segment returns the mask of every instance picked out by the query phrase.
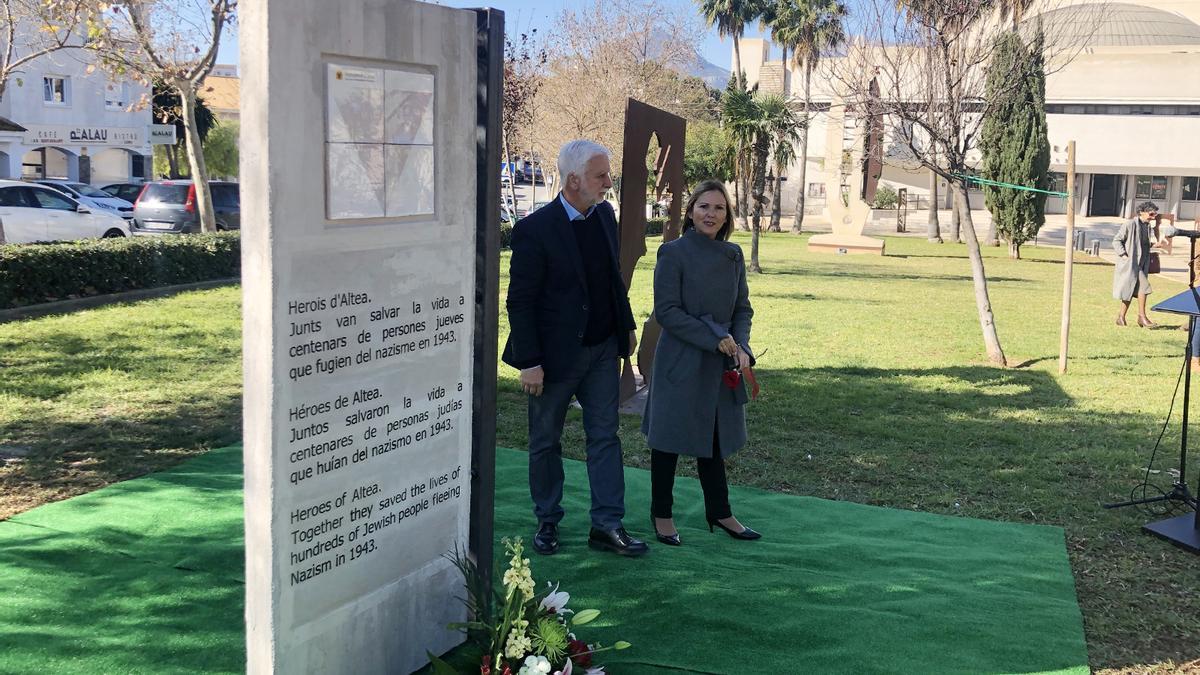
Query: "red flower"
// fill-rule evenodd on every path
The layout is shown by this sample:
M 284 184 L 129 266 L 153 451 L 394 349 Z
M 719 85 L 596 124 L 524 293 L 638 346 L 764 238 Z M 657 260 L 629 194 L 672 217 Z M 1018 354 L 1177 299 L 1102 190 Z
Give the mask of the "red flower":
M 501 672 L 501 675 L 513 675 L 512 671 L 509 665 L 505 663 Z
M 484 655 L 482 658 L 482 662 L 480 668 L 480 675 L 491 675 L 491 655 Z
M 726 370 L 723 374 L 723 381 L 726 387 L 731 389 L 731 390 L 736 388 L 740 382 L 741 378 L 741 373 L 737 370 Z
M 575 639 L 568 642 L 568 653 L 572 661 L 575 665 L 586 669 L 592 664 L 592 656 L 590 647 L 584 642 L 580 640 Z

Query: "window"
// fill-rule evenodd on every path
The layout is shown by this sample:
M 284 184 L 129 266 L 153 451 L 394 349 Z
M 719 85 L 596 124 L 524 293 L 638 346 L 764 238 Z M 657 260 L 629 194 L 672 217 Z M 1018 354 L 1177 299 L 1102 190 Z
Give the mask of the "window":
M 0 207 L 20 207 L 24 208 L 29 206 L 25 198 L 25 188 L 21 187 L 8 187 L 6 188 L 0 188 Z
M 69 103 L 68 94 L 68 78 L 57 76 L 46 76 L 43 78 L 44 94 L 44 103 L 54 105 L 66 105 Z
M 1182 197 L 1183 201 L 1200 201 L 1200 177 L 1184 177 L 1182 180 Z
M 826 195 L 825 183 L 813 182 L 808 184 L 808 196 L 816 198 L 824 198 Z
M 1067 192 L 1066 173 L 1056 172 L 1051 172 L 1048 174 L 1049 182 L 1048 190 L 1054 192 Z
M 225 208 L 239 208 L 239 197 L 238 186 L 232 185 L 211 185 L 210 188 L 212 193 L 214 206 Z
M 105 94 L 105 107 L 109 110 L 124 110 L 128 105 L 128 84 L 123 82 L 117 83 L 110 81 L 106 83 Z
M 41 208 L 50 209 L 72 211 L 76 211 L 76 205 L 67 198 L 49 190 L 36 188 L 31 190 L 38 204 Z
M 1162 200 L 1166 200 L 1167 186 L 1167 178 L 1164 176 L 1136 176 L 1136 187 L 1135 198 L 1139 199 Z

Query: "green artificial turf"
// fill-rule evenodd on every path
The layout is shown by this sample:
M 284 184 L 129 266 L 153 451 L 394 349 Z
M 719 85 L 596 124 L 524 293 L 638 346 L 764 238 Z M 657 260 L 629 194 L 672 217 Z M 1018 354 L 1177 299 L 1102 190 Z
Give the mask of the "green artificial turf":
M 623 638 L 635 647 L 603 658 L 612 673 L 700 672 L 736 674 L 778 672 L 906 672 L 1021 673 L 1088 670 L 1082 625 L 1061 529 L 928 514 L 737 488 L 730 495 L 739 517 L 766 534 L 760 542 L 741 542 L 704 528 L 699 485 L 687 478 L 677 484 L 676 517 L 685 546 L 675 549 L 655 544 L 647 558 L 630 560 L 586 549 L 588 491 L 585 465 L 569 460 L 561 554 L 532 561 L 536 580 L 561 582 L 576 609 L 601 608 L 601 618 L 580 631 L 584 638 L 610 643 Z M 235 672 L 243 670 L 241 456 L 238 447 L 214 451 L 171 470 L 35 509 L 0 523 L 0 672 Z M 524 453 L 502 449 L 498 455 L 496 537 L 527 535 L 532 528 Z M 647 534 L 648 473 L 631 468 L 627 472 L 628 525 L 636 533 Z

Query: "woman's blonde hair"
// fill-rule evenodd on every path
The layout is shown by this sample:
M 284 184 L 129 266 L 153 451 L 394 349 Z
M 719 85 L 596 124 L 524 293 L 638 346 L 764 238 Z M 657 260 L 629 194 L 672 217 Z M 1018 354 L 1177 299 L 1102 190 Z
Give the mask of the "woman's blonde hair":
M 725 199 L 726 207 L 726 220 L 717 234 L 715 238 L 721 241 L 728 241 L 733 228 L 733 207 L 727 190 L 722 181 L 711 179 L 707 179 L 699 182 L 692 191 L 686 204 L 682 231 L 684 232 L 695 227 L 690 214 L 695 204 L 703 194 L 712 191 L 719 191 Z

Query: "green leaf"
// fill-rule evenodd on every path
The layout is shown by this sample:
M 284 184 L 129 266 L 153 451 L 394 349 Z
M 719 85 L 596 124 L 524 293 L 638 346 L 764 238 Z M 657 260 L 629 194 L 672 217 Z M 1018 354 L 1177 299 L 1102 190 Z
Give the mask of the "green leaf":
M 631 643 L 624 641 L 617 641 L 614 645 L 615 650 L 621 650 L 626 649 L 632 646 Z
M 457 671 L 449 664 L 435 655 L 428 651 L 427 652 L 427 657 L 429 658 L 433 671 L 434 675 L 457 675 Z
M 571 624 L 577 626 L 587 624 L 599 617 L 600 611 L 595 609 L 585 609 L 575 614 L 571 619 Z

